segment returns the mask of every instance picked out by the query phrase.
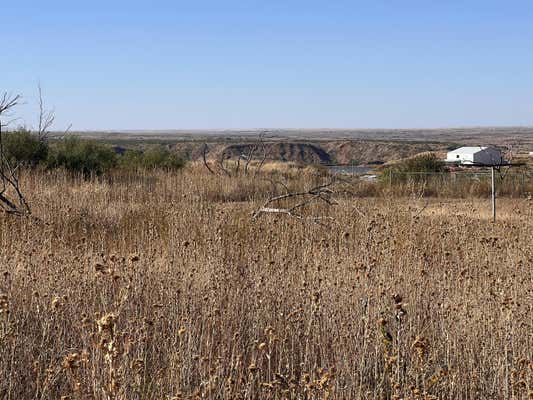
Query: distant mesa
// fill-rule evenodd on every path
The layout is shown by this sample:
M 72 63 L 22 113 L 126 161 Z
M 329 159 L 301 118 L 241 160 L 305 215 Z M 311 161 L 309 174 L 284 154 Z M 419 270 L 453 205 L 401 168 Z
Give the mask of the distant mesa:
M 276 142 L 276 143 L 266 143 L 267 154 L 266 155 L 268 160 L 283 161 L 289 161 L 308 164 L 325 164 L 333 162 L 330 154 L 320 147 L 315 145 L 306 143 Z M 257 146 L 254 142 L 247 144 L 236 144 L 225 147 L 222 152 L 227 157 L 246 157 L 252 153 L 253 148 Z M 263 151 L 259 146 L 253 153 L 253 158 L 258 159 L 263 158 Z

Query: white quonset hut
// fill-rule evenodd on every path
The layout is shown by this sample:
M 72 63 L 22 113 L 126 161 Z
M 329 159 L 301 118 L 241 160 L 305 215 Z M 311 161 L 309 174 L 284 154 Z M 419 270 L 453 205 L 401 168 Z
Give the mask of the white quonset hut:
M 453 162 L 463 164 L 494 165 L 498 165 L 503 163 L 501 151 L 495 148 L 487 147 L 481 147 L 478 146 L 474 147 L 462 147 L 449 152 L 447 154 L 446 162 Z

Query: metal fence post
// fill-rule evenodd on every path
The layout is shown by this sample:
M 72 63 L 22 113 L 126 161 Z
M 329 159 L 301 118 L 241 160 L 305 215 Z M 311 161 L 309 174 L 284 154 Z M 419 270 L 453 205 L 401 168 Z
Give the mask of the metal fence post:
M 491 173 L 492 193 L 492 214 L 493 222 L 496 222 L 496 199 L 495 180 L 495 169 L 493 165 L 491 168 Z

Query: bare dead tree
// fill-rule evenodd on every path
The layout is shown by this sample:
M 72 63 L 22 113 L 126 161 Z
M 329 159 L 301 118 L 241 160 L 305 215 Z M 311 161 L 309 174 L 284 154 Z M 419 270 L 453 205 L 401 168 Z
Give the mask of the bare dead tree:
M 231 174 L 229 170 L 225 167 L 224 162 L 225 160 L 231 158 L 229 157 L 228 157 L 224 151 L 221 154 L 219 159 L 217 160 L 219 169 L 221 171 L 227 176 L 231 176 Z M 209 151 L 209 149 L 207 143 L 204 143 L 202 154 L 203 163 L 206 168 L 211 174 L 216 175 L 218 174 L 211 168 L 207 159 L 207 155 Z M 239 161 L 236 167 L 236 172 L 238 172 L 240 166 L 240 162 Z
M 267 156 L 267 148 L 264 142 L 265 141 L 261 141 L 261 145 L 263 153 L 262 159 L 261 160 L 256 170 L 255 171 L 254 176 L 257 176 L 260 172 L 266 160 Z
M 241 172 L 245 175 L 250 175 L 252 171 L 251 166 L 252 161 L 256 159 L 256 155 L 262 154 L 258 166 L 254 170 L 253 176 L 255 177 L 260 173 L 261 169 L 264 165 L 268 155 L 268 147 L 265 141 L 265 132 L 261 132 L 258 136 L 256 141 L 251 144 L 245 154 L 239 154 L 235 155 L 227 148 L 221 152 L 219 157 L 215 160 L 219 172 L 229 177 L 238 176 Z M 207 157 L 209 150 L 207 143 L 204 143 L 202 153 L 203 164 L 210 174 L 216 175 L 217 173 L 209 164 Z M 235 164 L 234 168 L 228 167 L 225 162 L 233 159 L 235 160 Z M 241 164 L 244 160 L 244 163 L 241 170 Z
M 507 164 L 513 164 L 514 155 L 512 143 L 508 145 L 504 146 L 505 150 L 502 157 L 500 161 L 500 165 L 496 166 L 495 169 L 497 171 L 501 181 L 503 181 L 506 177 L 509 172 L 510 168 L 501 168 L 503 167 Z
M 203 164 L 210 174 L 214 175 L 218 174 L 211 168 L 207 159 L 207 155 L 209 151 L 209 149 L 207 143 L 204 143 L 203 149 L 202 152 L 202 156 Z M 226 159 L 227 158 L 225 152 L 223 151 L 220 156 L 218 160 L 218 164 L 219 170 L 223 172 L 226 176 L 231 176 L 231 174 L 229 170 L 228 171 L 224 165 L 225 158 Z M 239 166 L 240 165 L 237 165 L 237 170 Z
M 7 126 L 9 122 L 3 120 L 8 117 L 13 109 L 20 103 L 21 95 L 12 95 L 6 92 L 0 97 L 0 209 L 6 213 L 19 216 L 30 215 L 31 211 L 26 199 L 21 190 L 19 179 L 19 172 L 20 164 L 13 164 L 13 160 L 10 160 L 5 153 L 3 138 L 3 128 Z
M 38 129 L 37 133 L 39 140 L 43 141 L 47 139 L 49 132 L 49 130 L 52 126 L 55 120 L 55 115 L 54 110 L 50 110 L 46 109 L 44 103 L 42 93 L 42 89 L 40 83 L 38 85 L 39 107 L 39 112 Z
M 207 143 L 204 143 L 203 149 L 202 153 L 203 163 L 206 168 L 211 174 L 215 175 L 215 172 L 212 170 L 207 161 L 208 146 Z
M 260 172 L 265 162 L 267 157 L 268 151 L 265 141 L 265 132 L 263 132 L 259 135 L 258 139 L 258 143 L 254 146 L 254 151 L 260 148 L 262 152 L 262 157 L 260 162 L 254 173 L 254 177 L 258 175 Z
M 31 215 L 31 209 L 20 187 L 20 171 L 23 164 L 9 158 L 5 151 L 3 140 L 3 128 L 9 125 L 10 121 L 5 119 L 10 115 L 12 110 L 20 103 L 21 95 L 11 95 L 6 92 L 0 98 L 0 210 L 12 215 L 25 216 Z M 55 119 L 54 111 L 46 108 L 43 98 L 41 85 L 39 83 L 38 88 L 39 112 L 38 127 L 35 133 L 39 141 L 45 142 Z M 69 127 L 65 133 L 68 132 Z
M 253 212 L 252 217 L 252 221 L 264 214 L 284 214 L 290 217 L 302 220 L 310 220 L 318 223 L 322 220 L 331 218 L 324 216 L 305 216 L 302 211 L 305 207 L 316 202 L 320 202 L 329 206 L 338 204 L 333 197 L 334 193 L 333 186 L 336 182 L 334 179 L 326 183 L 316 186 L 308 190 L 297 192 L 290 192 L 285 184 L 283 186 L 287 193 L 270 197 L 260 208 Z M 284 207 L 272 207 L 272 205 L 284 201 L 292 201 L 294 202 Z
M 222 172 L 227 176 L 230 177 L 231 175 L 231 173 L 226 168 L 224 164 L 224 162 L 225 160 L 230 158 L 231 156 L 228 157 L 223 150 L 219 159 L 219 167 Z
M 250 148 L 248 153 L 246 157 L 246 161 L 244 169 L 245 174 L 248 174 L 248 169 L 251 162 L 254 156 L 254 154 L 257 148 L 257 143 L 254 143 Z M 262 132 L 259 136 L 259 139 L 261 142 L 262 138 Z

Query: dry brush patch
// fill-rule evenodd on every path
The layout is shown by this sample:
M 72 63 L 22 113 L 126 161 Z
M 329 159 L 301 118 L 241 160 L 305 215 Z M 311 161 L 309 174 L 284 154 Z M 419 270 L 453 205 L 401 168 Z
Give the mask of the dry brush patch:
M 185 398 L 228 399 L 506 398 L 525 399 L 532 394 L 533 349 L 532 252 L 531 244 L 533 223 L 531 199 L 501 199 L 502 209 L 514 216 L 493 224 L 479 217 L 470 209 L 488 207 L 483 200 L 434 201 L 421 214 L 408 198 L 355 199 L 345 196 L 335 208 L 315 204 L 313 211 L 334 217 L 336 222 L 325 226 L 269 214 L 252 222 L 250 213 L 263 203 L 271 186 L 245 177 L 229 179 L 194 170 L 181 173 L 150 173 L 145 176 L 87 182 L 56 174 L 25 175 L 24 180 L 33 209 L 42 222 L 0 216 L 0 398 L 11 399 L 176 399 Z M 287 183 L 295 188 L 315 184 L 313 175 L 302 175 Z

